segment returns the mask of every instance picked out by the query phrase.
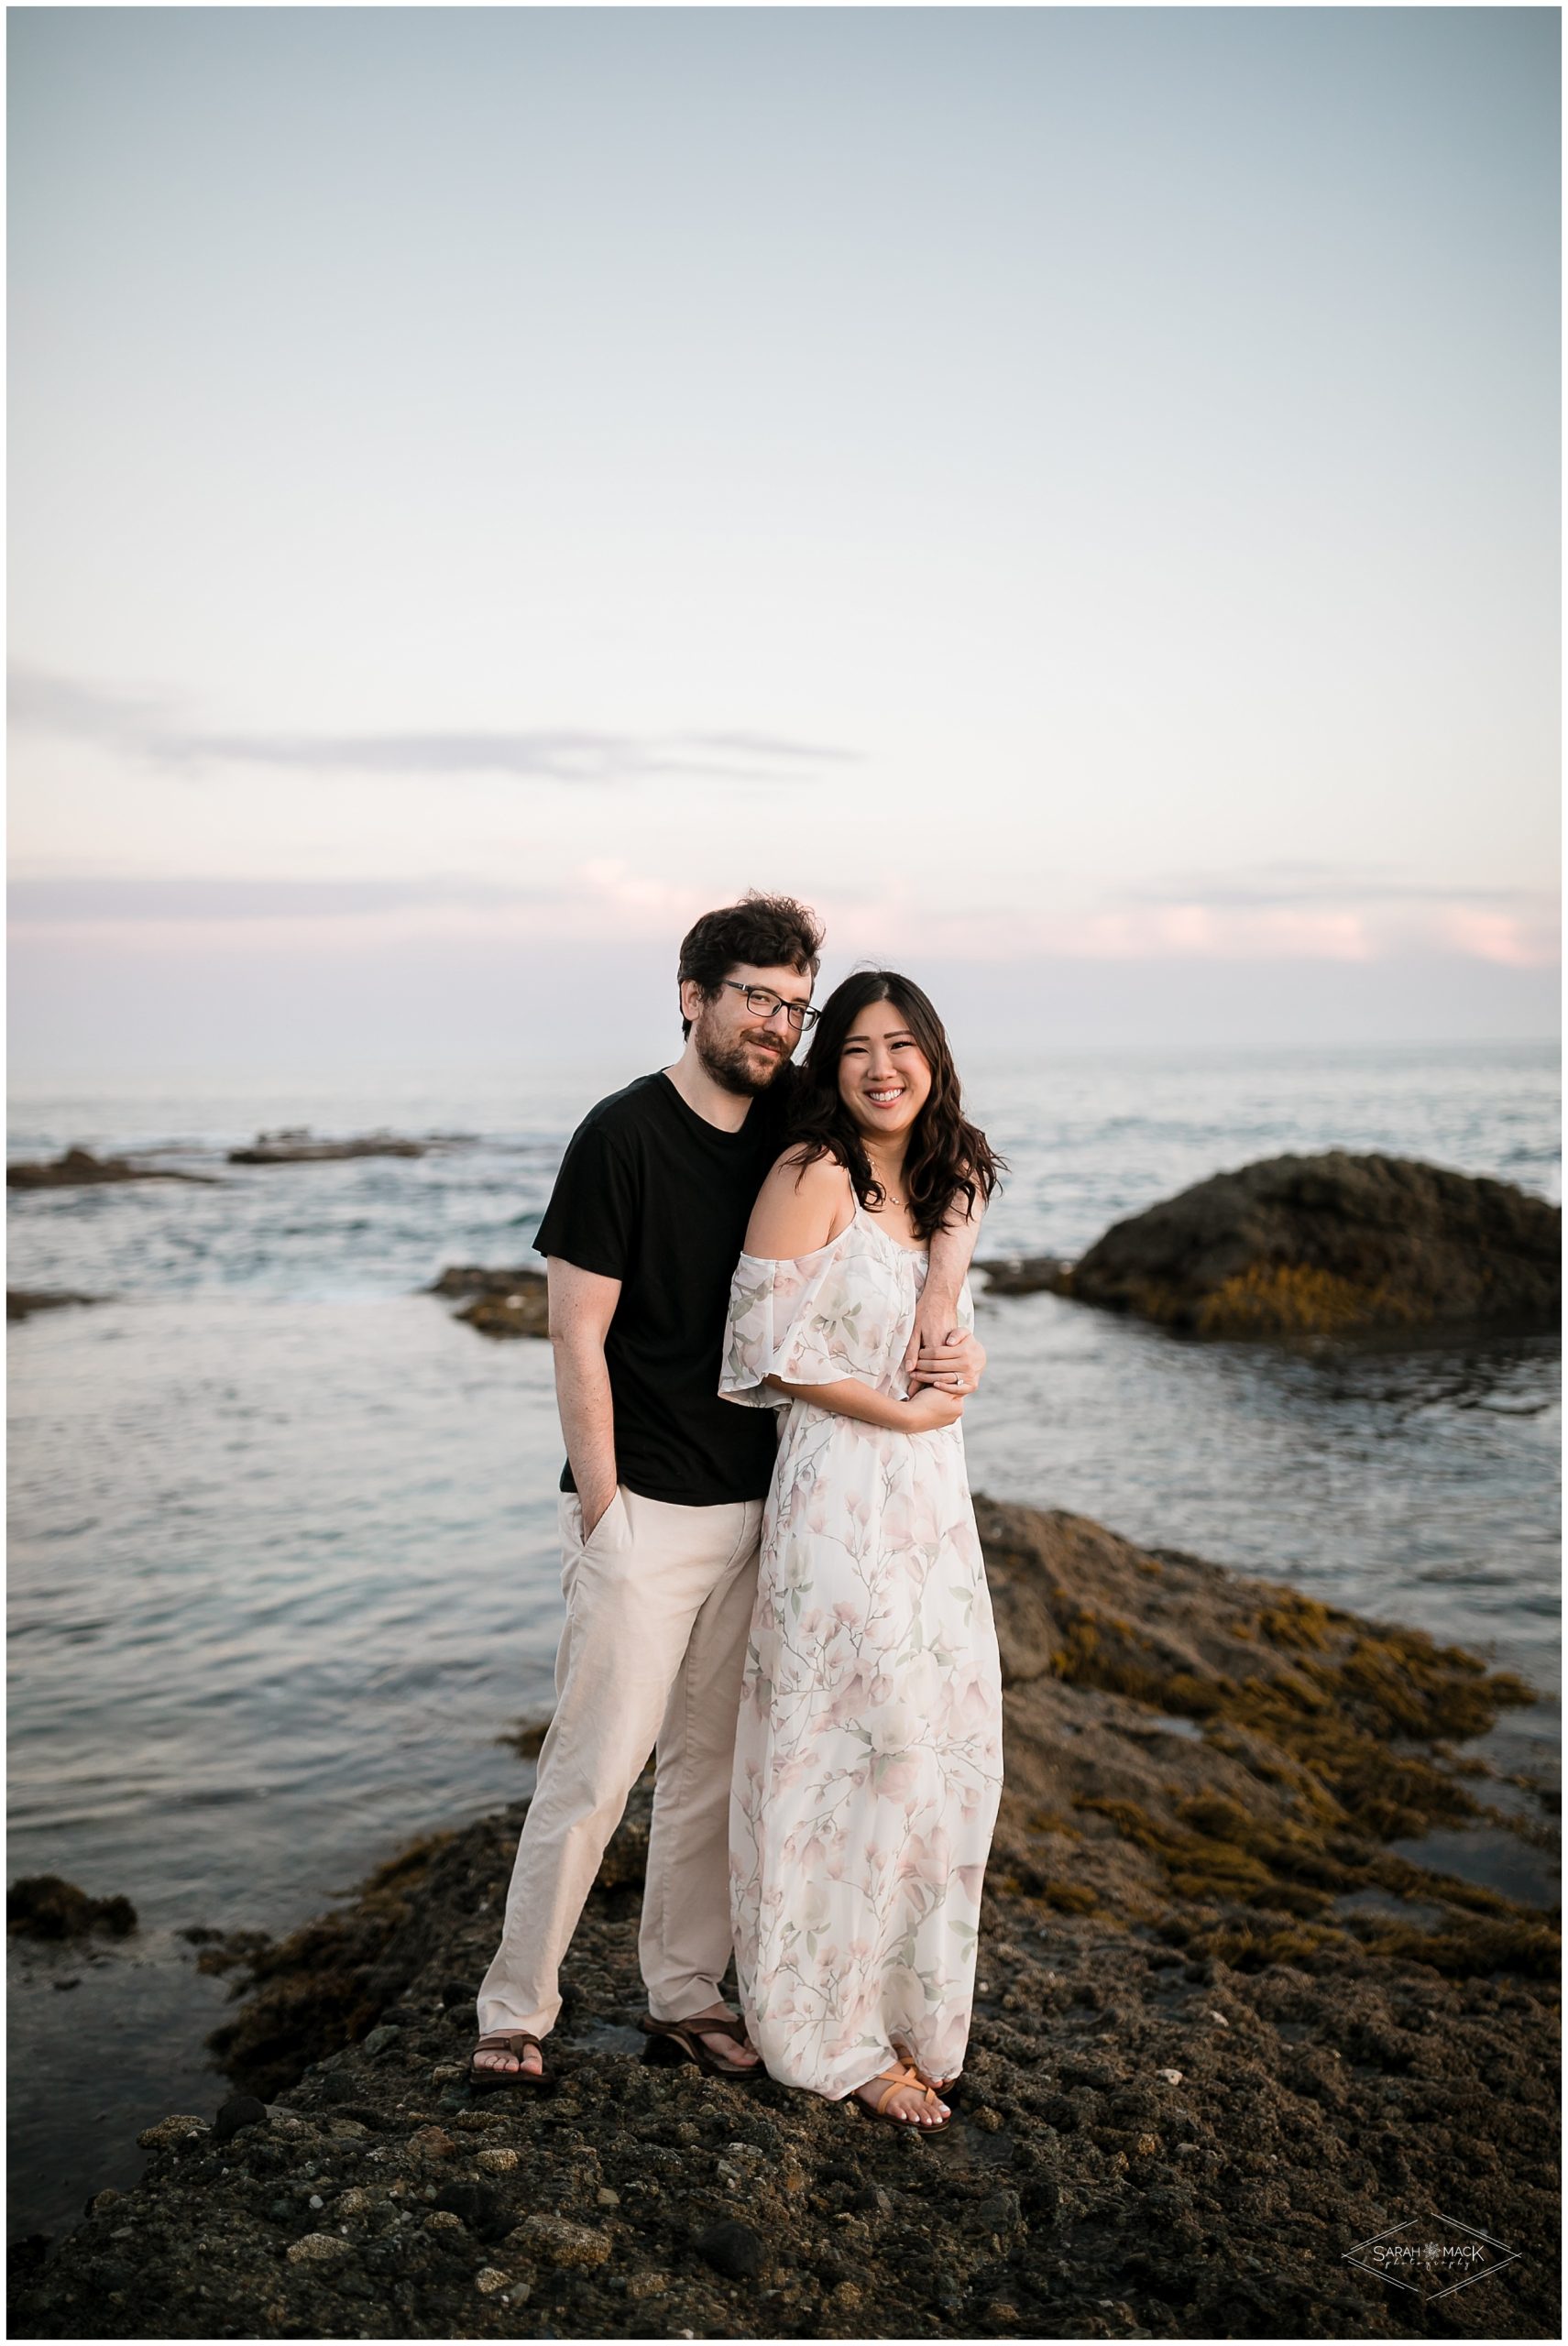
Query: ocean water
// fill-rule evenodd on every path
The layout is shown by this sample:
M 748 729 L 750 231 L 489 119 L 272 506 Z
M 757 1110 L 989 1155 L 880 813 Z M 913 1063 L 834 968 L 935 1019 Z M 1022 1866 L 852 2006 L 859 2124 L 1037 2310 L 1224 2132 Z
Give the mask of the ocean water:
M 231 1086 L 13 1101 L 12 1158 L 82 1144 L 218 1177 L 212 1187 L 164 1182 L 10 1195 L 10 1285 L 82 1290 L 108 1300 L 40 1315 L 10 1330 L 10 1878 L 46 1871 L 135 1902 L 141 1931 L 89 1951 L 11 1948 L 13 2232 L 68 2226 L 90 2191 L 139 2173 L 135 2131 L 175 2108 L 211 2112 L 226 2089 L 201 2048 L 228 1990 L 195 1973 L 183 1926 L 291 1928 L 415 1833 L 459 1822 L 528 1789 L 529 1771 L 500 1738 L 548 1708 L 559 1603 L 554 1486 L 561 1456 L 547 1345 L 482 1340 L 421 1288 L 450 1262 L 524 1263 L 566 1136 L 584 1108 L 637 1069 L 454 1085 L 435 1076 L 373 1092 Z M 965 1422 L 972 1484 L 997 1496 L 1084 1511 L 1135 1540 L 1180 1546 L 1481 1650 L 1529 1677 L 1545 1699 L 1507 1720 L 1490 1747 L 1508 1764 L 1537 1764 L 1556 1736 L 1559 1354 L 1548 1340 L 1321 1365 L 1243 1345 L 1195 1345 L 1050 1298 L 980 1298 L 990 1370 Z M 1560 1196 L 1558 1052 L 1550 1046 L 1062 1058 L 968 1071 L 970 1104 L 1013 1167 L 980 1251 L 1079 1253 L 1110 1222 L 1210 1174 L 1286 1150 L 1387 1149 Z M 224 1152 L 263 1129 L 305 1124 L 325 1136 L 376 1129 L 445 1137 L 422 1159 L 232 1168 Z

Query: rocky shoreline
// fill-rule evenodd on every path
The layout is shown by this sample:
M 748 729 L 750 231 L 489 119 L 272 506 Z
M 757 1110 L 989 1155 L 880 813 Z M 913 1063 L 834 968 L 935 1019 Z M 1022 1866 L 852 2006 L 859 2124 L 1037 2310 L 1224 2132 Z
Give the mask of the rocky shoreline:
M 953 2128 L 927 2142 L 767 2082 L 749 2089 L 643 2059 L 636 1941 L 648 1792 L 641 1787 L 611 1846 L 568 1962 L 551 2094 L 471 2096 L 462 2071 L 525 1802 L 400 1852 L 345 1905 L 283 1940 L 213 1940 L 201 1961 L 236 1979 L 236 2016 L 213 2041 L 236 2092 L 150 2129 L 147 2176 L 132 2191 L 99 2193 L 75 2231 L 13 2253 L 13 2336 L 1194 2337 L 1557 2336 L 1556 1934 L 1544 1913 L 1393 1851 L 1432 1827 L 1551 1836 L 1551 1788 L 1498 1779 L 1457 1749 L 1530 1692 L 1463 1653 L 1170 1550 L 1140 1550 L 1089 1518 L 978 1500 L 1006 1674 L 1007 1789 L 986 1890 L 974 2030 Z M 1349 2253 L 1398 2224 L 1459 2290 L 1394 2285 Z
M 992 1297 L 1018 1298 L 1044 1292 L 1146 1321 L 1182 1338 L 1231 1340 L 1323 1351 L 1426 1348 L 1508 1337 L 1555 1335 L 1561 1327 L 1561 1209 L 1515 1185 L 1414 1160 L 1338 1150 L 1261 1160 L 1216 1175 L 1109 1227 L 1076 1262 L 1056 1255 L 981 1258 L 975 1266 Z M 537 1266 L 449 1266 L 425 1292 L 474 1299 L 455 1316 L 491 1337 L 543 1336 L 549 1332 L 545 1276 Z

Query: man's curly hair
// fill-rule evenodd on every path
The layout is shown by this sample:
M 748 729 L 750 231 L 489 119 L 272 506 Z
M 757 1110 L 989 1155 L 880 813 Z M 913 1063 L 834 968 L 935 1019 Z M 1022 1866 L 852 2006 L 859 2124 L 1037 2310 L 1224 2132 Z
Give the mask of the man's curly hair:
M 681 947 L 677 980 L 699 983 L 706 1002 L 716 999 L 722 982 L 739 964 L 758 968 L 788 967 L 814 979 L 818 972 L 824 930 L 814 910 L 789 897 L 752 890 L 738 903 L 703 915 L 687 933 Z M 689 1035 L 692 1022 L 682 1016 L 683 1035 Z

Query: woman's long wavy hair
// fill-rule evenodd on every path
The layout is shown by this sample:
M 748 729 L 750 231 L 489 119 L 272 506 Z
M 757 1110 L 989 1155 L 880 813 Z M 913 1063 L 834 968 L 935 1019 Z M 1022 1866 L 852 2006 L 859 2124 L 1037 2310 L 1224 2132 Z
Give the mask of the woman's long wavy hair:
M 860 1133 L 839 1091 L 842 1050 L 861 1013 L 873 1002 L 890 1002 L 913 1035 L 931 1071 L 931 1089 L 909 1135 L 904 1170 L 909 1212 L 917 1235 L 929 1242 L 957 1201 L 968 1215 L 978 1199 L 988 1202 L 1007 1163 L 992 1150 L 982 1132 L 963 1115 L 959 1080 L 941 1021 L 926 993 L 912 981 L 894 971 L 873 970 L 851 973 L 826 999 L 794 1091 L 786 1146 L 799 1145 L 801 1168 L 826 1154 L 846 1168 L 863 1205 L 879 1205 L 886 1195 L 873 1175 Z

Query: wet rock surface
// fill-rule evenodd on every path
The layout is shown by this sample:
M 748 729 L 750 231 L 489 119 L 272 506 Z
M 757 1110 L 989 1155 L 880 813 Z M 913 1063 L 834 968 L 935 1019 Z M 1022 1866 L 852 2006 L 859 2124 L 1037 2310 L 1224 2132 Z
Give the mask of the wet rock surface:
M 23 2243 L 13 2263 L 12 2334 L 36 2336 L 1554 2336 L 1558 2333 L 1553 1939 L 1542 1914 L 1392 1858 L 1386 1845 L 1409 1820 L 1486 1799 L 1445 1748 L 1518 1693 L 1466 1657 L 1176 1553 L 1139 1551 L 1088 1519 L 978 1501 L 1007 1672 L 1008 1787 L 984 1903 L 974 2029 L 950 2130 L 927 2140 L 767 2081 L 749 2088 L 643 2061 L 636 1944 L 649 1793 L 635 1792 L 568 1957 L 552 2091 L 471 2093 L 464 2074 L 525 1803 L 401 1852 L 345 1907 L 281 1942 L 211 1943 L 212 1968 L 233 1964 L 241 2001 L 218 2043 L 236 2093 L 149 2129 L 148 2176 L 133 2192 L 101 2194 L 67 2239 Z M 1453 2297 L 1430 2303 L 1343 2262 L 1356 2244 L 1399 2222 L 1423 2237 L 1448 2219 L 1520 2253 Z M 1345 1878 L 1379 1883 L 1379 1907 L 1338 1910 Z
M 471 1299 L 454 1317 L 492 1337 L 548 1336 L 548 1297 L 546 1274 L 533 1267 L 491 1267 L 474 1266 L 451 1266 L 425 1291 L 447 1297 L 466 1297 Z
M 1047 1256 L 988 1266 L 993 1292 L 1020 1294 L 1044 1288 L 1202 1337 L 1360 1341 L 1380 1337 L 1450 1339 L 1475 1333 L 1549 1334 L 1560 1328 L 1560 1208 L 1513 1185 L 1410 1159 L 1333 1150 L 1308 1156 L 1286 1155 L 1219 1174 L 1112 1226 L 1070 1268 Z

